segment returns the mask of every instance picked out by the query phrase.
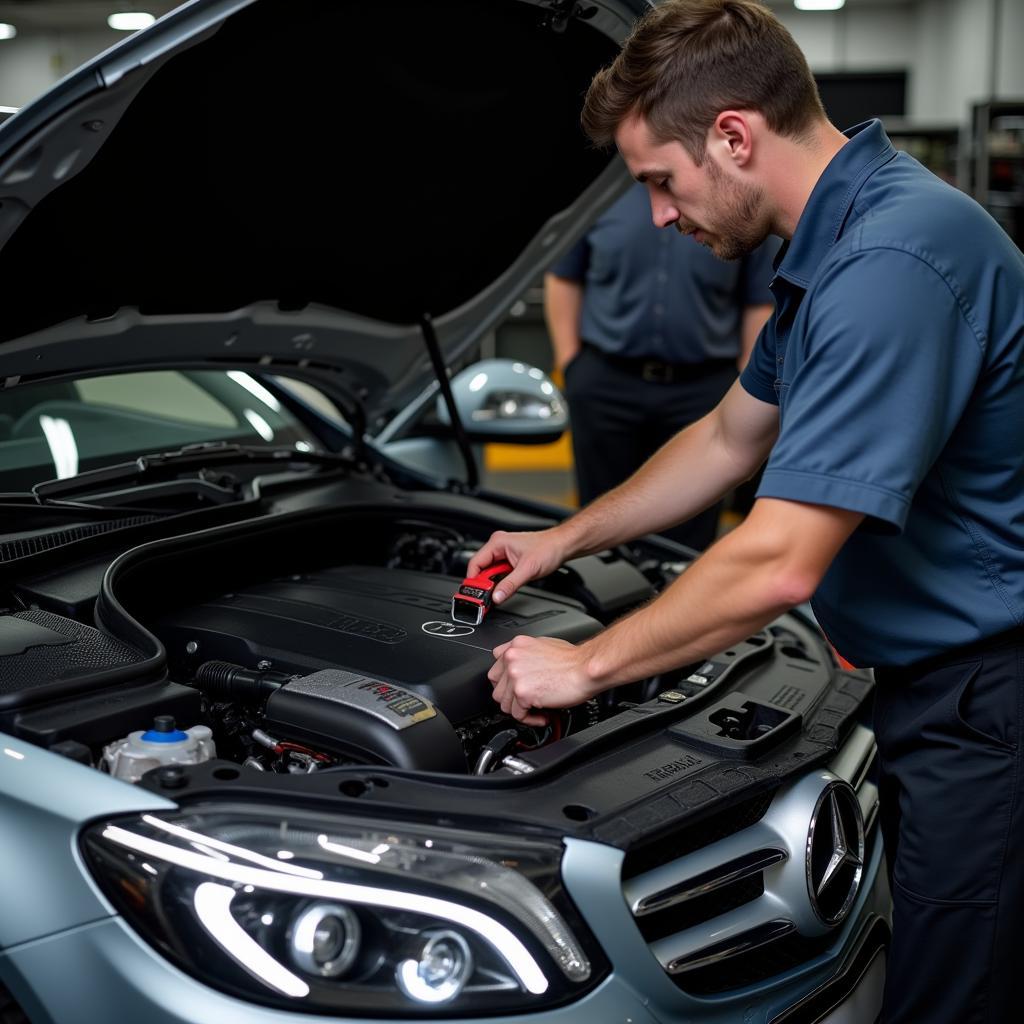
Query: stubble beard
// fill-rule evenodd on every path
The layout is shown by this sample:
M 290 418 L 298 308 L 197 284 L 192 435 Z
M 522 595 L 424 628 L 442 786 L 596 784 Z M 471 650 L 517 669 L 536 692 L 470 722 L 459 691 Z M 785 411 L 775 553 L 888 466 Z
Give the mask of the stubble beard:
M 708 176 L 712 183 L 720 208 L 715 229 L 702 243 L 718 258 L 724 261 L 734 261 L 749 255 L 765 241 L 770 232 L 764 211 L 764 189 L 739 183 L 727 177 L 712 160 L 707 160 Z

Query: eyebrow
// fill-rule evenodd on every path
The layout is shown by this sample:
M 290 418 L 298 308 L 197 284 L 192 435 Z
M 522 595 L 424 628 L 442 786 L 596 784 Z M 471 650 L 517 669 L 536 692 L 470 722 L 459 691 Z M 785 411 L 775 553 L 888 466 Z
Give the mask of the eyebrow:
M 669 176 L 669 170 L 655 168 L 641 171 L 635 176 L 635 180 L 640 183 L 644 183 L 650 178 L 665 177 Z

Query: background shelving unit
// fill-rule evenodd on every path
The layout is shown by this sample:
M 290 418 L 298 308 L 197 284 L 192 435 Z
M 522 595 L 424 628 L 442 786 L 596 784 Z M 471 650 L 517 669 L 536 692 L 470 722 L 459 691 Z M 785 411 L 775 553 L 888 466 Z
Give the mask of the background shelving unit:
M 967 163 L 968 190 L 1002 226 L 1018 246 L 1024 248 L 1024 99 L 1013 101 L 1004 100 L 975 104 L 972 109 L 972 134 Z
M 935 174 L 952 185 L 963 187 L 959 171 L 961 136 L 960 127 L 954 124 L 922 124 L 909 122 L 898 118 L 883 118 L 885 128 L 895 148 L 907 152 Z

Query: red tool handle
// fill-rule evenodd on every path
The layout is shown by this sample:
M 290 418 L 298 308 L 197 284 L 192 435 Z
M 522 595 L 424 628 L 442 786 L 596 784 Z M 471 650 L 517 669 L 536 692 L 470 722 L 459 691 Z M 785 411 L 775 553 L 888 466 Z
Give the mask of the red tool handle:
M 507 561 L 501 561 L 493 564 L 473 577 L 466 577 L 463 582 L 463 586 L 477 587 L 483 589 L 488 589 L 492 588 L 513 570 L 513 566 Z
M 511 564 L 503 561 L 494 564 L 474 576 L 465 578 L 453 597 L 451 614 L 454 621 L 472 625 L 479 625 L 492 606 L 494 590 L 498 582 L 509 574 L 513 568 Z

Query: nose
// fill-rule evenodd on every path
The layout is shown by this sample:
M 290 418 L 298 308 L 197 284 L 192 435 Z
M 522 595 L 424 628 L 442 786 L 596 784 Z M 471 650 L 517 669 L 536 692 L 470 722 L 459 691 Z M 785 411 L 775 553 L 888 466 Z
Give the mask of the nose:
M 651 194 L 650 200 L 651 204 L 652 220 L 655 227 L 662 228 L 675 224 L 680 218 L 680 212 L 672 203 Z

